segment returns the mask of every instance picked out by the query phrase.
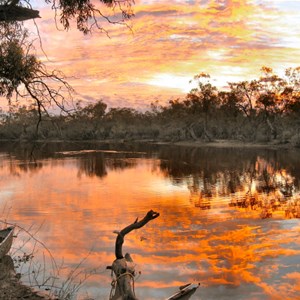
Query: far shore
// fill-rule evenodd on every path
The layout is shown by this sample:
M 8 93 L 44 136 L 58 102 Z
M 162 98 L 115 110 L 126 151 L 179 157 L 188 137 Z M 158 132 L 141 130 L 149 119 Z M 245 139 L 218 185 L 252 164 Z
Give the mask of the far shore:
M 4 139 L 0 139 L 1 142 L 14 143 L 21 143 L 28 144 L 40 143 L 38 144 L 46 143 L 75 143 L 82 144 L 86 143 L 105 144 L 141 144 L 166 145 L 172 145 L 188 147 L 207 147 L 230 148 L 257 148 L 280 149 L 300 149 L 291 143 L 280 143 L 279 141 L 275 140 L 271 142 L 262 143 L 254 142 L 247 142 L 235 140 L 222 140 L 220 139 L 211 141 L 211 142 L 200 140 L 191 140 L 173 141 L 150 139 L 116 139 L 94 140 L 79 140 L 57 139 L 41 140 L 43 139 L 36 140 L 16 139 L 12 140 Z
M 265 143 L 245 142 L 233 140 L 215 140 L 211 142 L 195 141 L 182 141 L 174 143 L 171 144 L 173 144 L 181 146 L 186 146 L 191 147 L 189 146 L 198 147 L 210 147 L 229 148 L 270 148 L 274 149 L 278 148 L 283 149 L 297 149 L 297 147 L 296 147 L 290 143 L 281 143 L 275 142 Z

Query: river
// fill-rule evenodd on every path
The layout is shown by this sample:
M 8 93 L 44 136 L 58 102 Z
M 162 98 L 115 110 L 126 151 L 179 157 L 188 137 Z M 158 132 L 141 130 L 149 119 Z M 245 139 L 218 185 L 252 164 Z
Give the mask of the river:
M 173 294 L 179 286 L 189 282 L 198 282 L 202 285 L 191 299 L 300 299 L 300 151 L 279 149 L 191 147 L 165 145 L 84 143 L 16 144 L 2 142 L 0 148 L 0 202 L 1 220 L 17 225 L 29 232 L 17 228 L 11 255 L 20 259 L 15 269 L 22 274 L 22 280 L 28 284 L 50 290 L 57 286 L 76 291 L 78 282 L 83 281 L 75 299 L 108 299 L 112 281 L 110 271 L 105 269 L 114 261 L 114 245 L 116 237 L 113 231 L 120 230 L 133 222 L 138 217 L 142 219 L 150 208 L 160 213 L 159 217 L 140 229 L 132 232 L 125 238 L 124 251 L 130 253 L 136 265 L 135 289 L 138 297 L 143 300 L 164 299 Z

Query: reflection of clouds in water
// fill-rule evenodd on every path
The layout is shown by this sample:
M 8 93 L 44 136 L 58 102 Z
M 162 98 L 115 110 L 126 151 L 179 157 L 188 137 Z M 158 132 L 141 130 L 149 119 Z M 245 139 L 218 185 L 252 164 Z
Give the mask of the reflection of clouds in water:
M 259 210 L 238 206 L 229 206 L 231 200 L 234 195 L 244 199 L 250 183 L 265 169 L 271 172 L 272 168 L 255 168 L 257 153 L 239 151 L 237 155 L 241 163 L 237 165 L 232 151 L 223 153 L 219 150 L 203 150 L 187 151 L 188 150 L 162 149 L 155 153 L 155 159 L 146 158 L 145 153 L 141 155 L 99 152 L 95 153 L 87 152 L 82 156 L 44 160 L 42 168 L 37 172 L 19 171 L 20 176 L 16 178 L 8 167 L 2 168 L 0 174 L 11 187 L 15 204 L 11 217 L 20 224 L 44 223 L 38 234 L 57 258 L 63 257 L 66 264 L 73 266 L 90 252 L 85 267 L 101 266 L 102 270 L 114 260 L 114 247 L 115 237 L 114 230 L 118 230 L 133 222 L 136 217 L 143 217 L 147 210 L 154 209 L 160 212 L 160 217 L 140 230 L 129 234 L 124 243 L 124 252 L 130 252 L 137 266 L 136 270 L 143 272 L 136 284 L 137 292 L 146 299 L 163 298 L 173 293 L 176 287 L 190 281 L 202 282 L 197 294 L 206 299 L 241 299 L 240 295 L 245 295 L 245 299 L 252 297 L 274 297 L 274 293 L 283 299 L 296 297 L 299 291 L 296 285 L 300 282 L 298 277 L 300 248 L 299 241 L 299 219 L 284 220 L 284 215 L 273 215 L 272 219 L 261 220 Z M 99 273 L 87 282 L 90 289 L 102 295 L 109 289 L 110 279 L 109 272 Z M 195 205 L 201 199 L 210 202 L 210 209 L 203 210 Z M 289 174 L 288 164 L 278 162 L 275 172 L 282 170 Z M 265 194 L 265 201 L 275 197 L 274 193 Z M 267 167 L 271 162 L 266 159 L 267 155 L 263 155 Z M 107 171 L 105 176 L 99 176 L 103 170 Z M 228 179 L 232 180 L 230 190 L 228 186 Z M 259 199 L 263 194 L 256 193 Z M 141 236 L 146 238 L 141 241 Z
M 259 294 L 272 296 L 278 285 L 282 285 L 282 293 L 277 295 L 283 299 L 286 295 L 293 294 L 293 290 L 287 291 L 283 287 L 287 282 L 278 284 L 282 275 L 278 270 L 288 267 L 292 273 L 300 269 L 295 263 L 300 254 L 299 245 L 297 243 L 298 250 L 293 249 L 296 244 L 288 245 L 291 240 L 297 242 L 297 232 L 283 236 L 287 232 L 273 222 L 261 224 L 260 220 L 250 218 L 237 220 L 228 220 L 222 223 L 215 220 L 214 224 L 203 224 L 202 220 L 196 221 L 199 216 L 192 215 L 192 221 L 194 225 L 201 221 L 201 226 L 208 228 L 200 238 L 197 231 L 186 232 L 186 238 L 171 230 L 179 225 L 175 218 L 170 226 L 169 231 L 164 230 L 163 236 L 157 239 L 163 239 L 164 251 L 154 253 L 158 256 L 148 262 L 146 258 L 142 262 L 147 265 L 146 269 L 154 270 L 153 274 L 159 274 L 158 278 L 165 278 L 161 285 L 172 285 L 172 275 L 176 269 L 176 279 L 181 280 L 188 278 L 192 280 L 198 279 L 203 286 L 201 294 L 203 295 L 203 290 L 208 299 L 214 299 L 209 295 L 213 288 L 228 286 L 223 292 L 224 297 L 229 296 L 232 288 L 249 293 L 254 291 Z M 289 266 L 281 257 L 288 257 L 290 261 Z M 180 220 L 184 219 L 184 214 L 181 214 Z M 149 254 L 142 256 L 148 258 Z M 169 257 L 167 262 L 165 256 Z

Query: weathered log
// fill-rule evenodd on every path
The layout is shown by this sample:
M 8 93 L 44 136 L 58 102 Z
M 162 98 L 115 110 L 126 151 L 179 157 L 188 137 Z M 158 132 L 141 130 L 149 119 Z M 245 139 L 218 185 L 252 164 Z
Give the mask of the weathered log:
M 196 291 L 200 285 L 199 283 L 197 284 L 192 284 L 190 283 L 183 286 L 179 287 L 179 291 L 175 294 L 166 299 L 167 300 L 187 300 L 191 298 L 191 297 Z
M 107 268 L 112 270 L 112 275 L 114 275 L 112 282 L 112 288 L 109 300 L 138 300 L 135 295 L 134 286 L 135 269 L 135 265 L 130 255 L 131 254 L 126 253 L 123 257 L 122 248 L 124 241 L 125 235 L 136 229 L 138 229 L 146 225 L 150 221 L 158 217 L 159 213 L 150 210 L 146 215 L 141 221 L 135 220 L 135 222 L 126 227 L 119 232 L 116 232 L 118 235 L 116 239 L 115 250 L 115 254 L 116 258 L 111 266 L 107 267 Z M 179 288 L 179 291 L 175 294 L 166 300 L 188 300 L 196 291 L 200 284 L 188 284 Z
M 31 19 L 40 18 L 39 13 L 39 11 L 24 7 L 13 5 L 0 5 L 0 22 L 8 22 L 21 21 L 25 21 Z
M 152 220 L 158 217 L 159 213 L 150 210 L 146 215 L 141 221 L 135 220 L 135 222 L 126 227 L 119 232 L 116 239 L 115 250 L 115 254 L 116 258 L 111 267 L 109 267 L 114 272 L 115 278 L 112 282 L 112 291 L 110 296 L 110 300 L 137 300 L 134 290 L 134 286 L 135 266 L 130 254 L 126 253 L 124 258 L 122 251 L 122 247 L 124 242 L 125 235 L 136 229 L 138 229 L 142 227 Z

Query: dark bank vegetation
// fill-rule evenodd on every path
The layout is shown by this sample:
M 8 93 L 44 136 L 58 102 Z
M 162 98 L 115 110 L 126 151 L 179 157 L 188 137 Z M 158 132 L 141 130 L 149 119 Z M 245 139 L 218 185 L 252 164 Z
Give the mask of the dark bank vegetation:
M 101 100 L 83 107 L 79 101 L 75 110 L 64 115 L 58 115 L 40 112 L 35 102 L 30 105 L 11 105 L 9 112 L 1 112 L 0 138 L 12 140 L 20 139 L 33 140 L 37 139 L 88 140 L 148 140 L 173 142 L 184 141 L 197 141 L 212 142 L 216 140 L 231 140 L 245 142 L 282 144 L 288 143 L 299 148 L 300 144 L 300 68 L 288 68 L 282 78 L 274 74 L 271 68 L 262 67 L 262 75 L 259 79 L 234 83 L 229 83 L 227 90 L 221 90 L 211 84 L 209 75 L 205 74 L 196 75 L 194 79 L 197 83 L 197 88 L 192 89 L 183 99 L 171 100 L 167 105 L 163 106 L 158 103 L 153 103 L 148 111 L 142 112 L 132 108 L 120 107 L 108 109 L 107 105 Z

